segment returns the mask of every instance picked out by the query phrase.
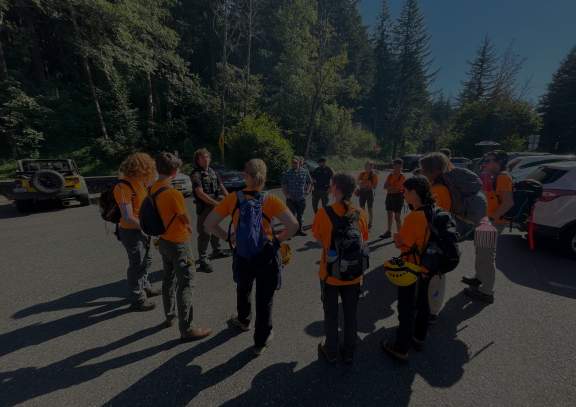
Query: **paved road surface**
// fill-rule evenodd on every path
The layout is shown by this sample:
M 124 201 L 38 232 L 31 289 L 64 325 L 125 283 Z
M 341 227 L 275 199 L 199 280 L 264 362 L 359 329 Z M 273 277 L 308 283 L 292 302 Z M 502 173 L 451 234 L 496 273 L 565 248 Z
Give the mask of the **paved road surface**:
M 320 256 L 319 246 L 309 238 L 292 238 L 293 260 L 283 274 L 283 287 L 275 296 L 275 342 L 260 358 L 252 355 L 252 332 L 243 332 L 229 324 L 229 316 L 235 309 L 235 288 L 228 259 L 216 260 L 214 273 L 196 275 L 195 312 L 198 324 L 212 326 L 213 334 L 200 342 L 181 344 L 176 326 L 164 330 L 161 306 L 150 312 L 130 312 L 125 283 L 126 254 L 114 235 L 107 235 L 96 205 L 55 210 L 42 210 L 22 217 L 13 205 L 0 205 L 1 260 L 0 265 L 0 405 L 69 406 L 98 406 L 329 405 L 428 406 L 463 405 L 486 406 L 571 405 L 576 395 L 576 318 L 576 262 L 562 257 L 553 241 L 537 240 L 535 252 L 530 252 L 525 239 L 517 232 L 503 234 L 499 243 L 496 303 L 489 305 L 464 296 L 460 277 L 471 272 L 474 260 L 471 242 L 462 246 L 463 255 L 460 267 L 448 276 L 446 302 L 437 326 L 431 328 L 424 353 L 411 352 L 411 365 L 402 367 L 382 353 L 380 340 L 393 337 L 397 320 L 394 288 L 383 275 L 383 261 L 397 254 L 390 241 L 376 238 L 385 230 L 383 215 L 384 192 L 379 188 L 376 200 L 376 223 L 371 235 L 372 266 L 365 278 L 365 297 L 359 304 L 359 345 L 354 365 L 329 365 L 317 348 L 323 333 L 319 283 L 316 275 Z M 162 278 L 161 263 L 157 255 L 150 279 L 158 284 Z M 314 216 L 309 202 L 305 217 L 308 230 Z M 186 199 L 190 212 L 194 214 L 192 200 Z

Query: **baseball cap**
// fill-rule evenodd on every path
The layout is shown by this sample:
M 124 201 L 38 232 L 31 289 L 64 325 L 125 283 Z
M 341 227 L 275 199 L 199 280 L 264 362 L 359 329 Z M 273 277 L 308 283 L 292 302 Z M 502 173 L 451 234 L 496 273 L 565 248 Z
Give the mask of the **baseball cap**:
M 298 156 L 293 156 L 291 161 L 294 162 L 298 162 L 300 161 L 300 157 Z
M 325 162 L 327 161 L 325 157 L 322 157 L 318 159 L 317 162 L 320 163 Z

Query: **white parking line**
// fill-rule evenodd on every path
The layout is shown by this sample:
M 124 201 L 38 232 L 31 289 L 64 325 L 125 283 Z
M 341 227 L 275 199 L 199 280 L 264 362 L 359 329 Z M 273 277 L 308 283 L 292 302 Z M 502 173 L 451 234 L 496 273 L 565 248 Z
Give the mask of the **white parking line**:
M 576 287 L 574 286 L 565 285 L 553 282 L 549 282 L 549 284 L 553 286 L 558 287 L 569 289 L 576 290 Z

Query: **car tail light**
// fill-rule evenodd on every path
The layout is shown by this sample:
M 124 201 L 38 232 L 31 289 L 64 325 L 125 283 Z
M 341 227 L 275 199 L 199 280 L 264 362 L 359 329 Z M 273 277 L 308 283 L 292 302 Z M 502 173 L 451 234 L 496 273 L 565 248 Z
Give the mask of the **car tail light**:
M 78 177 L 74 177 L 73 180 L 73 181 L 75 184 L 79 183 L 79 178 Z
M 513 171 L 514 167 L 518 164 L 519 164 L 521 160 L 520 160 L 508 167 L 508 171 L 510 172 Z
M 16 180 L 15 183 L 15 188 L 22 188 L 23 186 L 22 181 L 20 180 Z
M 243 173 L 241 174 L 240 175 L 241 178 L 245 178 L 245 174 Z
M 572 195 L 576 195 L 576 191 L 564 190 L 544 190 L 542 197 L 540 199 L 541 202 L 549 202 L 559 197 L 563 196 Z
M 221 178 L 220 179 L 223 181 L 229 178 L 229 176 L 227 175 L 223 175 L 219 177 Z

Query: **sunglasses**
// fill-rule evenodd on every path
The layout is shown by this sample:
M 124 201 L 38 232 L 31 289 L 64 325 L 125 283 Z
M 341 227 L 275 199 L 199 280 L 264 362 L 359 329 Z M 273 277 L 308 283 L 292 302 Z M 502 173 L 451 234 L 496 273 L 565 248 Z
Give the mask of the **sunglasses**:
M 488 164 L 493 161 L 497 161 L 494 159 L 486 159 L 485 161 L 484 159 L 484 164 Z

